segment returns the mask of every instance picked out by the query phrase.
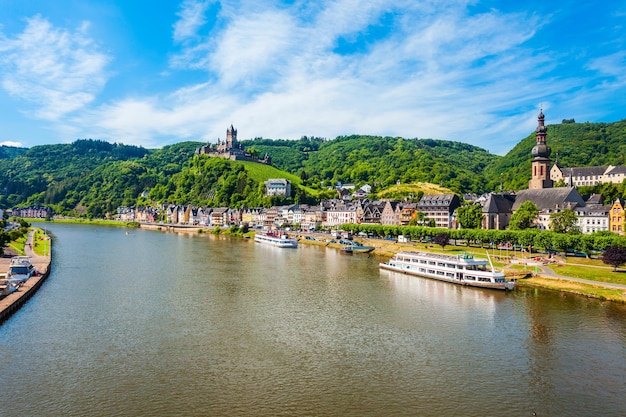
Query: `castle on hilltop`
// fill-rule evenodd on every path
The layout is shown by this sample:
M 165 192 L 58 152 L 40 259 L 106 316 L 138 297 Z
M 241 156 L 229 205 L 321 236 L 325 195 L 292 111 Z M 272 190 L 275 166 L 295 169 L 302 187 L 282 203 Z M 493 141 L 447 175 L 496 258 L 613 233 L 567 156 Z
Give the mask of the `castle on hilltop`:
M 209 143 L 202 146 L 195 151 L 195 155 L 207 155 L 213 157 L 218 157 L 235 161 L 245 161 L 262 163 L 267 164 L 271 164 L 271 159 L 267 153 L 263 158 L 245 152 L 242 145 L 237 140 L 237 130 L 232 125 L 227 129 L 226 140 L 222 141 L 218 138 L 216 145 Z

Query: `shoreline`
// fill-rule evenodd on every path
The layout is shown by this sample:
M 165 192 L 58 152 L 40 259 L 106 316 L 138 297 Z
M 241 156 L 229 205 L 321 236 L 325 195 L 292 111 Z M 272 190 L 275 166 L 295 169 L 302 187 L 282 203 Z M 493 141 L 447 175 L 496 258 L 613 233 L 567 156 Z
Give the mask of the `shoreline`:
M 626 304 L 626 285 L 613 284 L 558 275 L 546 265 L 542 265 L 537 272 L 521 272 L 505 264 L 502 268 L 506 273 L 512 275 L 513 279 L 517 280 L 519 286 L 544 289 L 579 295 L 584 297 Z M 123 227 L 123 228 L 136 227 L 147 230 L 194 234 L 212 233 L 213 228 L 201 226 L 159 223 L 141 223 L 130 225 L 124 222 L 104 221 L 82 221 L 62 220 L 58 223 L 66 223 L 100 225 Z M 420 250 L 431 251 L 434 245 L 413 242 L 403 243 L 381 239 L 363 238 L 358 237 L 354 240 L 376 248 L 369 255 L 383 258 L 390 258 L 400 251 Z M 333 239 L 330 235 L 323 233 L 293 232 L 289 233 L 298 238 L 299 243 L 341 249 L 344 245 L 337 243 L 326 242 L 326 239 Z M 306 240 L 303 236 L 312 236 L 319 240 Z M 515 277 L 519 273 L 521 277 Z
M 543 264 L 536 273 L 521 271 L 507 266 L 512 265 L 508 263 L 501 267 L 507 275 L 512 275 L 520 287 L 539 288 L 582 296 L 589 298 L 626 304 L 626 285 L 614 284 L 580 279 L 558 275 L 547 266 Z M 383 258 L 390 258 L 400 251 L 433 251 L 428 246 L 434 247 L 434 245 L 411 242 L 407 243 L 400 243 L 393 241 L 387 241 L 383 239 L 357 238 L 353 239 L 368 246 L 376 247 L 370 254 Z M 302 238 L 298 242 L 305 244 L 329 247 L 341 250 L 342 245 L 338 243 L 333 243 L 317 240 L 309 240 Z M 322 234 L 305 234 L 318 238 L 331 239 L 330 235 Z M 529 265 L 529 271 L 534 267 Z
M 584 280 L 558 275 L 544 265 L 540 266 L 541 272 L 533 273 L 508 267 L 506 263 L 502 268 L 513 279 L 517 281 L 519 287 L 538 288 L 583 296 L 589 298 L 626 304 L 626 285 L 607 284 L 600 281 Z M 417 250 L 432 251 L 433 244 L 425 244 L 413 242 L 403 243 L 381 239 L 361 238 L 356 237 L 355 240 L 366 245 L 375 247 L 374 251 L 370 252 L 367 256 L 376 256 L 382 259 L 390 258 L 402 250 L 413 251 Z M 295 236 L 300 244 L 321 246 L 340 250 L 344 245 L 338 243 L 327 242 L 326 239 L 333 239 L 330 235 L 323 233 L 292 232 L 289 234 Z M 213 229 L 199 226 L 174 225 L 162 224 L 146 224 L 142 223 L 139 227 L 148 230 L 157 230 L 180 233 L 205 233 L 210 234 Z M 317 240 L 308 240 L 303 237 L 312 236 Z M 364 254 L 356 254 L 356 256 L 364 256 Z M 533 269 L 530 265 L 529 271 Z
M 8 319 L 24 305 L 37 291 L 48 277 L 50 272 L 52 245 L 49 245 L 49 254 L 44 256 L 36 255 L 32 250 L 32 241 L 35 230 L 31 230 L 28 235 L 25 247 L 26 255 L 31 258 L 31 262 L 39 273 L 38 275 L 30 278 L 19 286 L 16 291 L 0 299 L 0 325 Z M 6 272 L 12 259 L 2 257 L 0 260 L 0 271 Z

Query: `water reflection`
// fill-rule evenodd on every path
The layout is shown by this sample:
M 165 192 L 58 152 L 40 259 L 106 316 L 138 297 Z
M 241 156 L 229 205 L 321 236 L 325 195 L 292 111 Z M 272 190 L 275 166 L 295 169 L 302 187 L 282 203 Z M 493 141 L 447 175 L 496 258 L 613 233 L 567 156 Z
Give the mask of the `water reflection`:
M 128 235 L 121 230 L 51 224 L 47 227 L 56 234 L 53 273 L 39 293 L 17 315 L 0 327 L 0 352 L 13 366 L 3 366 L 0 381 L 10 402 L 0 402 L 0 416 L 106 415 L 233 416 L 241 415 L 394 416 L 515 415 L 623 415 L 625 323 L 626 311 L 603 303 L 540 292 L 521 290 L 510 293 L 463 287 L 382 270 L 373 258 L 341 255 L 338 251 L 303 245 L 295 250 L 282 250 L 241 239 L 209 235 L 195 236 L 137 230 Z

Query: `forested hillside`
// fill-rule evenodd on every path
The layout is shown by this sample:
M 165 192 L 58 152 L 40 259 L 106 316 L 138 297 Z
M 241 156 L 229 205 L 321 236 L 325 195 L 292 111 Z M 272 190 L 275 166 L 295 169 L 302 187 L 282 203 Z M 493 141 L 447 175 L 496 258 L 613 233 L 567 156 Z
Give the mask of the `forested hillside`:
M 381 189 L 396 183 L 423 182 L 435 183 L 459 192 L 481 192 L 485 190 L 485 179 L 482 174 L 485 167 L 496 162 L 500 158 L 482 149 L 465 143 L 426 139 L 409 139 L 386 137 L 352 135 L 325 141 L 319 138 L 303 138 L 298 141 L 275 141 L 261 140 L 249 141 L 246 145 L 252 146 L 262 154 L 269 153 L 275 166 L 299 175 L 304 183 L 313 187 L 319 185 L 328 186 L 338 183 L 353 183 L 360 185 L 367 183 Z
M 547 138 L 548 145 L 552 150 L 551 158 L 553 163 L 558 158 L 558 162 L 561 167 L 597 166 L 614 165 L 626 165 L 625 157 L 626 153 L 626 120 L 612 123 L 567 123 L 548 125 Z M 484 174 L 488 181 L 488 189 L 498 189 L 501 180 L 505 190 L 517 190 L 527 188 L 531 175 L 531 151 L 536 141 L 534 132 L 519 143 L 503 157 L 497 159 L 486 169 Z
M 27 150 L 26 148 L 23 148 L 7 146 L 2 145 L 1 147 L 0 145 L 0 160 L 5 159 L 12 159 L 20 155 L 24 154 Z
M 192 159 L 180 172 L 175 174 L 165 183 L 159 184 L 150 191 L 149 198 L 154 201 L 182 204 L 192 204 L 196 206 L 223 207 L 231 207 L 235 208 L 246 207 L 262 207 L 290 203 L 315 203 L 317 195 L 313 190 L 301 186 L 300 178 L 270 166 L 251 162 L 232 161 L 219 158 L 213 158 L 203 155 L 199 155 Z M 271 178 L 288 178 L 292 184 L 292 198 L 287 199 L 280 197 L 264 197 L 264 182 Z
M 144 186 L 155 186 L 159 181 L 166 182 L 175 173 L 180 171 L 182 167 L 193 155 L 198 143 L 186 142 L 151 151 L 140 147 L 109 143 L 98 140 L 78 140 L 70 144 L 43 145 L 30 148 L 21 155 L 11 159 L 0 159 L 0 207 L 11 207 L 17 205 L 45 205 L 53 207 L 57 213 L 68 213 L 77 208 L 79 214 L 97 215 L 124 202 L 134 203 Z M 95 200 L 98 207 L 92 207 Z M 101 197 L 96 199 L 95 194 Z
M 250 154 L 271 155 L 273 167 L 259 164 L 235 162 L 204 156 L 193 156 L 201 142 L 184 142 L 154 150 L 96 140 L 78 140 L 71 144 L 37 146 L 30 149 L 0 147 L 0 208 L 22 205 L 50 205 L 57 213 L 98 217 L 113 212 L 118 206 L 166 202 L 213 206 L 256 207 L 287 202 L 316 202 L 320 199 L 336 197 L 332 188 L 338 183 L 370 184 L 377 193 L 397 184 L 434 183 L 458 193 L 473 192 L 479 193 L 498 190 L 501 182 L 506 190 L 526 189 L 530 176 L 531 150 L 535 143 L 534 131 L 503 157 L 491 154 L 483 149 L 463 143 L 428 139 L 411 139 L 371 136 L 344 136 L 331 140 L 306 136 L 298 140 L 276 140 L 259 138 L 240 142 Z M 566 123 L 548 126 L 548 144 L 552 149 L 552 160 L 558 159 L 561 166 L 610 165 L 624 165 L 626 150 L 626 120 L 614 123 Z M 294 197 L 289 200 L 263 198 L 262 182 L 272 177 L 289 178 L 293 185 Z M 149 191 L 149 200 L 143 200 L 139 195 L 144 191 Z M 624 194 L 617 189 L 610 196 Z

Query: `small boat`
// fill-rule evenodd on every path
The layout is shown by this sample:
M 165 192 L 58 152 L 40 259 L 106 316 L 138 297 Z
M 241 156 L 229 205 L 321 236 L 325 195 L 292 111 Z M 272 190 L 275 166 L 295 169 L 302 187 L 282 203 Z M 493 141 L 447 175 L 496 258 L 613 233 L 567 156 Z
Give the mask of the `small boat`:
M 512 290 L 516 287 L 516 281 L 507 281 L 503 271 L 495 271 L 490 259 L 475 259 L 473 254 L 465 253 L 457 255 L 447 255 L 423 252 L 399 252 L 386 263 L 380 263 L 379 268 L 457 284 L 485 288 Z M 490 269 L 486 268 L 488 263 L 492 265 Z
M 19 285 L 17 282 L 14 282 L 7 279 L 0 279 L 0 298 L 10 294 L 14 292 L 18 289 Z
M 268 232 L 266 233 L 257 233 L 254 238 L 255 242 L 266 244 L 281 248 L 298 248 L 298 243 L 297 239 L 293 238 L 289 238 L 287 234 L 283 233 L 273 232 Z
M 28 280 L 32 276 L 38 274 L 35 268 L 30 261 L 30 257 L 26 256 L 14 256 L 11 260 L 11 262 L 5 278 L 11 282 L 18 283 L 22 283 Z
M 341 251 L 348 253 L 368 253 L 374 250 L 375 248 L 376 247 L 363 245 L 362 244 L 355 242 L 354 243 L 347 245 L 345 245 L 342 249 L 341 247 Z

